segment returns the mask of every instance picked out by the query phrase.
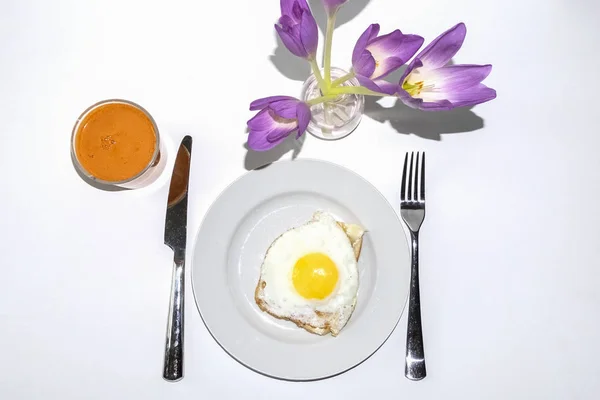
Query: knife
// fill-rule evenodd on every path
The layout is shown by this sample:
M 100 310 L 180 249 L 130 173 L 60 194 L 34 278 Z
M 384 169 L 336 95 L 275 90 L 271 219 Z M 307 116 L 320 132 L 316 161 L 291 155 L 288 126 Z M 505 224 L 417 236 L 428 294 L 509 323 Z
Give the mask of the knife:
M 183 356 L 184 322 L 185 262 L 187 230 L 187 217 L 188 189 L 192 142 L 190 135 L 184 137 L 179 148 L 173 169 L 168 197 L 165 224 L 164 243 L 174 251 L 174 259 L 170 301 L 164 359 L 163 378 L 168 381 L 180 381 L 183 376 Z

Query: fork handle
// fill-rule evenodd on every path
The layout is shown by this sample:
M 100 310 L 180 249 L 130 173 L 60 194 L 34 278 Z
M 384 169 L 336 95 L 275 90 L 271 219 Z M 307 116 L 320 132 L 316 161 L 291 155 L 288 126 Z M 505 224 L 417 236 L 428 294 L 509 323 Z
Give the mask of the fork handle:
M 408 317 L 407 340 L 405 366 L 405 376 L 411 380 L 422 380 L 426 375 L 425 357 L 424 352 L 422 330 L 420 302 L 419 277 L 418 232 L 411 231 L 412 263 L 411 268 L 411 276 Z

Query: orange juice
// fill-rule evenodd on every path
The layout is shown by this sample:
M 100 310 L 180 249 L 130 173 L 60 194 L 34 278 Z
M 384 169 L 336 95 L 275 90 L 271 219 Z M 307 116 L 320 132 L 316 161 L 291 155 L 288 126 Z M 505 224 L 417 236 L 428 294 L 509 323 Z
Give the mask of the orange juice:
M 154 122 L 147 112 L 140 107 L 132 103 L 120 100 L 102 102 L 91 108 L 82 115 L 75 128 L 73 142 L 75 156 L 81 167 L 91 178 L 111 183 L 127 181 L 135 178 L 141 174 L 155 162 L 158 156 L 158 132 Z

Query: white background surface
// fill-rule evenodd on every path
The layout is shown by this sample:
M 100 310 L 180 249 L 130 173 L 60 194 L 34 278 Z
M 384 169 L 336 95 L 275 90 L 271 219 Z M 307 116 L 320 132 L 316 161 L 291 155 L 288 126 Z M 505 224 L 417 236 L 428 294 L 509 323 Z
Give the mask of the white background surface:
M 123 97 L 140 103 L 154 115 L 165 138 L 177 144 L 185 132 L 194 135 L 189 232 L 193 237 L 208 206 L 229 182 L 264 161 L 244 149 L 248 103 L 256 97 L 299 93 L 303 75 L 302 62 L 279 50 L 270 58 L 277 46 L 272 25 L 279 13 L 277 0 L 205 2 L 197 1 L 63 1 L 3 0 L 0 4 L 0 154 L 2 239 L 0 243 L 0 398 L 5 399 L 111 399 L 326 398 L 497 399 L 596 399 L 600 391 L 599 242 L 597 200 L 600 194 L 597 116 L 594 105 L 599 89 L 599 3 L 593 0 L 451 1 L 370 0 L 352 0 L 340 20 L 356 17 L 335 32 L 334 65 L 347 67 L 354 42 L 370 22 L 380 22 L 383 33 L 397 28 L 431 39 L 461 20 L 469 27 L 465 45 L 454 60 L 458 63 L 493 63 L 494 69 L 486 83 L 498 90 L 498 99 L 468 111 L 443 115 L 415 114 L 400 108 L 387 114 L 400 121 L 380 123 L 366 116 L 355 133 L 339 142 L 324 142 L 308 136 L 298 156 L 325 159 L 349 167 L 373 183 L 396 207 L 403 154 L 408 150 L 427 150 L 428 214 L 422 231 L 421 290 L 428 377 L 417 384 L 403 378 L 406 314 L 389 340 L 372 358 L 346 374 L 319 382 L 295 383 L 273 380 L 250 371 L 229 357 L 208 334 L 192 301 L 189 285 L 186 315 L 186 376 L 179 384 L 164 383 L 161 374 L 172 253 L 162 243 L 167 183 L 138 191 L 104 192 L 85 184 L 74 171 L 68 152 L 72 124 L 83 109 L 102 98 Z

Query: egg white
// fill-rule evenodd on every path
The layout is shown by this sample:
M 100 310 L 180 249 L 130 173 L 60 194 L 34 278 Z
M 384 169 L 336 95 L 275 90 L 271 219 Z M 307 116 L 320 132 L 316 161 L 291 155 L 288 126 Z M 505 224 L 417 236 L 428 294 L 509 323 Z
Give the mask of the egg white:
M 337 333 L 346 323 L 354 309 L 359 283 L 357 261 L 349 238 L 331 215 L 317 211 L 311 221 L 288 231 L 273 242 L 264 259 L 261 269 L 260 281 L 264 283 L 260 296 L 269 312 L 281 318 L 286 318 L 316 327 L 322 327 L 329 323 Z M 298 294 L 293 284 L 292 275 L 296 261 L 309 253 L 321 253 L 327 255 L 335 264 L 338 270 L 338 281 L 332 293 L 324 299 L 307 299 Z

